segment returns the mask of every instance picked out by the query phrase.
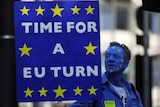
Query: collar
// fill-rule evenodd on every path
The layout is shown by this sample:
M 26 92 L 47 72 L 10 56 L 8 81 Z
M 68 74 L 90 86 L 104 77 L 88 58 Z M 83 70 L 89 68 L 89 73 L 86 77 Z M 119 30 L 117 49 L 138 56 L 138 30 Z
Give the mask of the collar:
M 102 77 L 102 85 L 104 85 L 109 82 L 109 81 L 105 73 L 104 73 Z M 130 82 L 129 84 L 124 78 L 123 79 L 122 77 L 122 82 L 126 88 L 131 88 Z

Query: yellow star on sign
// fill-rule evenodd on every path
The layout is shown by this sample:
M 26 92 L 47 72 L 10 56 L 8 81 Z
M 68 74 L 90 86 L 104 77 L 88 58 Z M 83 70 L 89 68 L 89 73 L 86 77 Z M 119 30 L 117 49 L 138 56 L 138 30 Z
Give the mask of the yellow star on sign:
M 93 87 L 95 86 L 93 86 L 89 89 L 88 90 L 90 93 L 91 96 L 93 94 L 96 95 L 96 91 L 99 90 Z
M 75 4 L 74 8 L 71 8 L 71 9 L 73 12 L 73 14 L 78 14 L 79 16 L 79 12 L 80 8 L 78 8 Z
M 84 9 L 87 11 L 87 16 L 89 14 L 93 14 L 93 10 L 96 8 L 92 8 L 90 4 L 87 8 Z
M 93 46 L 91 42 L 90 41 L 89 45 L 84 47 L 87 51 L 86 55 L 89 55 L 87 54 L 92 53 L 94 56 L 95 54 L 94 50 L 98 47 L 97 46 Z
M 59 8 L 58 4 L 56 4 L 55 8 L 52 8 L 50 9 L 54 12 L 53 17 L 57 15 L 61 17 L 62 17 L 61 12 L 62 10 L 63 12 L 64 8 Z
M 27 15 L 29 15 L 28 12 L 30 9 L 27 9 L 25 5 L 22 10 L 21 8 L 20 11 L 22 12 L 22 16 L 25 15 L 29 16 Z
M 31 90 L 30 89 L 28 86 L 27 90 L 23 91 L 25 92 L 25 97 L 29 97 L 27 96 L 32 97 L 32 93 L 35 91 Z
M 81 95 L 81 93 L 83 90 L 84 89 L 80 89 L 79 86 L 75 89 L 74 88 L 75 94 L 76 95 Z
M 27 43 L 24 43 L 23 48 L 19 48 L 19 49 L 21 52 L 21 57 L 25 55 L 30 56 L 29 51 L 32 50 L 32 47 L 28 48 L 26 44 Z
M 46 10 L 44 9 L 40 6 L 36 9 L 34 10 L 37 11 L 37 17 L 39 15 L 43 15 L 43 12 Z
M 60 97 L 64 98 L 64 94 L 63 94 L 66 90 L 67 89 L 62 89 L 60 85 L 59 84 L 58 89 L 52 90 L 56 93 L 56 97 L 54 98 Z
M 48 96 L 45 94 L 49 91 L 47 90 L 45 90 L 43 86 L 41 90 L 37 90 L 40 92 L 40 97 L 43 96 Z

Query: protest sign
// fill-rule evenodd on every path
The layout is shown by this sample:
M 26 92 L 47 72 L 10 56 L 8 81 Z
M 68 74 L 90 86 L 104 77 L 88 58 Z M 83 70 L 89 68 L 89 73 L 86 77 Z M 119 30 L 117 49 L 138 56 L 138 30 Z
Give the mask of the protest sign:
M 43 2 L 15 2 L 14 5 L 15 30 L 16 52 L 16 61 L 17 95 L 17 102 L 27 102 L 44 101 L 67 100 L 71 100 L 75 99 L 79 100 L 98 99 L 101 97 L 101 81 L 100 46 L 100 38 L 99 15 L 99 4 L 97 0 L 84 1 L 78 0 L 80 1 L 73 0 L 67 1 L 63 1 Z

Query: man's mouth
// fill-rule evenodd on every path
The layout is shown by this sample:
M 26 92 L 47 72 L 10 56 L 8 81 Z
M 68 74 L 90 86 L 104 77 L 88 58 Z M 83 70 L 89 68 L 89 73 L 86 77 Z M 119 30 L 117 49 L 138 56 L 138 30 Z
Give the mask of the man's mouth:
M 116 65 L 112 64 L 108 64 L 108 67 L 114 67 Z

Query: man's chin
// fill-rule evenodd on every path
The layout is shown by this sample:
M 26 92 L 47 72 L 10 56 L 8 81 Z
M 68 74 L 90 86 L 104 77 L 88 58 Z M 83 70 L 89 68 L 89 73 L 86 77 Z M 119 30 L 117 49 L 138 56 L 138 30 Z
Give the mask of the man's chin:
M 106 70 L 107 72 L 112 73 L 116 73 L 116 70 L 114 68 L 110 67 L 109 66 Z
M 108 71 L 109 73 L 113 73 L 113 69 L 109 69 Z
M 114 69 L 108 69 L 107 71 L 110 73 L 116 73 Z

